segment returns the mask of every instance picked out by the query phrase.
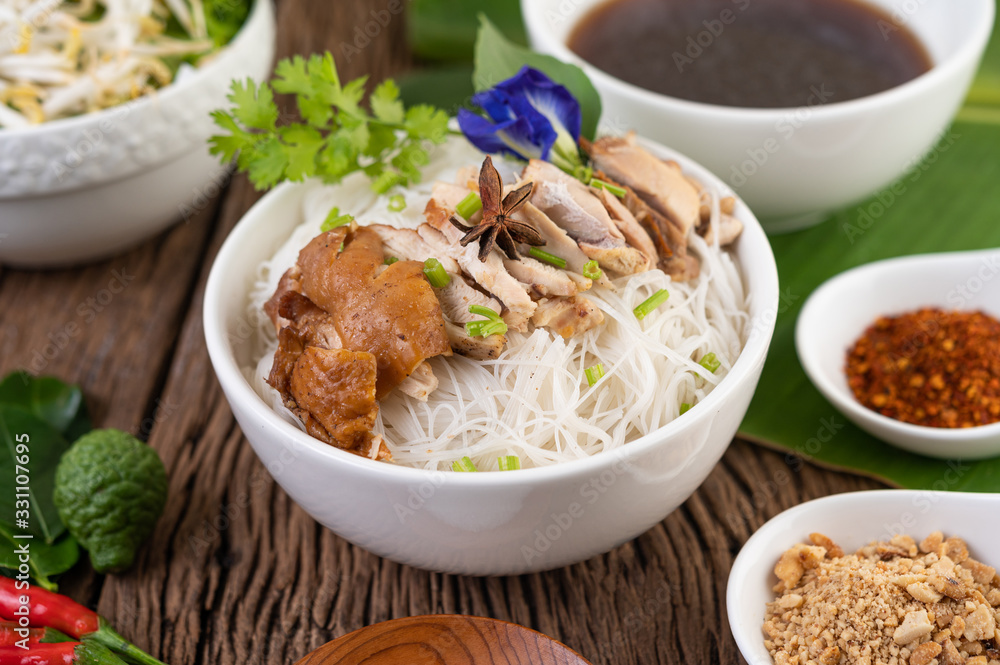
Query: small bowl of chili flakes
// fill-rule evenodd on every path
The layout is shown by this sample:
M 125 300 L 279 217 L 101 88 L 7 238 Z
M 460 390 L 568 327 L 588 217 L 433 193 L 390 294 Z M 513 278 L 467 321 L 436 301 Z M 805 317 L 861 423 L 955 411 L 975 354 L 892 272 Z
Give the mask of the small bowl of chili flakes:
M 796 346 L 801 364 L 817 389 L 857 426 L 884 441 L 918 454 L 945 459 L 981 459 L 1000 455 L 1000 250 L 989 250 L 912 256 L 875 262 L 845 272 L 825 282 L 809 297 L 797 321 Z

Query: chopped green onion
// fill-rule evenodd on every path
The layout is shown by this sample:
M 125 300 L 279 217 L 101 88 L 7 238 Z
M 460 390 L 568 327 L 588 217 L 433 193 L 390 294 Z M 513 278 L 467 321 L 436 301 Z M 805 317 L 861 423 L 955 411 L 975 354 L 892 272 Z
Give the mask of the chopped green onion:
M 400 260 L 396 257 L 390 257 L 386 259 L 385 258 L 384 264 L 387 266 L 391 265 L 399 261 Z
M 721 367 L 721 363 L 717 358 L 716 353 L 707 353 L 699 362 L 700 365 L 712 373 L 714 373 Z
M 605 189 L 619 198 L 624 198 L 627 193 L 625 189 L 614 185 L 596 178 L 592 178 L 589 182 L 589 186 L 601 189 Z
M 438 259 L 434 258 L 429 258 L 424 263 L 424 267 L 423 272 L 431 284 L 435 288 L 443 288 L 450 283 L 450 277 Z
M 500 314 L 490 308 L 480 305 L 474 305 L 469 305 L 469 312 L 478 315 L 483 316 L 492 321 L 502 321 Z
M 387 206 L 389 211 L 396 212 L 402 212 L 407 206 L 404 195 L 398 194 L 391 197 Z
M 520 459 L 516 456 L 502 456 L 498 458 L 500 472 L 503 471 L 519 470 L 521 468 Z
M 669 292 L 665 289 L 660 289 L 633 310 L 636 317 L 641 320 L 643 319 L 660 306 L 666 302 L 669 297 Z
M 590 260 L 585 263 L 583 267 L 583 276 L 592 280 L 597 280 L 601 278 L 603 274 L 600 268 L 599 263 L 595 260 Z
M 468 335 L 473 337 L 478 336 L 486 337 L 495 334 L 503 334 L 507 332 L 507 326 L 498 313 L 491 309 L 480 305 L 470 305 L 469 310 L 470 313 L 486 317 L 485 320 L 474 321 L 465 323 L 465 328 Z
M 495 334 L 505 334 L 508 328 L 504 322 L 478 321 L 465 323 L 465 327 L 467 334 L 471 337 L 488 337 Z
M 584 183 L 589 183 L 593 177 L 593 167 L 580 165 L 574 169 L 573 176 Z
M 680 406 L 680 415 L 684 414 L 691 409 L 692 405 L 688 403 L 682 403 Z
M 585 373 L 589 386 L 594 386 L 605 374 L 603 364 L 599 363 L 591 367 L 585 369 Z
M 453 471 L 458 472 L 477 472 L 478 470 L 472 460 L 467 456 L 463 456 L 460 460 L 453 462 L 452 467 Z
M 470 192 L 456 207 L 456 212 L 461 216 L 467 220 L 471 218 L 475 213 L 482 209 L 482 202 L 478 193 Z
M 549 253 L 538 247 L 532 246 L 529 251 L 530 256 L 555 266 L 561 269 L 565 269 L 567 265 L 566 260 L 562 258 Z
M 354 221 L 354 217 L 350 215 L 341 215 L 338 207 L 333 207 L 321 227 L 321 232 L 327 232 L 334 229 L 348 224 Z

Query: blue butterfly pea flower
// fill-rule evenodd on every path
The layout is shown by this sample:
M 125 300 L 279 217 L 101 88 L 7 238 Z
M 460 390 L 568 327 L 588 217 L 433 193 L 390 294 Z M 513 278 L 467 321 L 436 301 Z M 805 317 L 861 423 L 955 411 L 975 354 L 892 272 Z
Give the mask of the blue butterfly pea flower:
M 484 152 L 505 155 L 525 160 L 534 158 L 546 160 L 571 173 L 582 165 L 577 146 L 581 125 L 581 109 L 575 97 L 564 87 L 554 82 L 541 71 L 525 66 L 515 76 L 473 96 L 472 102 L 486 113 L 486 117 L 465 109 L 460 109 L 458 115 L 459 126 L 470 142 Z

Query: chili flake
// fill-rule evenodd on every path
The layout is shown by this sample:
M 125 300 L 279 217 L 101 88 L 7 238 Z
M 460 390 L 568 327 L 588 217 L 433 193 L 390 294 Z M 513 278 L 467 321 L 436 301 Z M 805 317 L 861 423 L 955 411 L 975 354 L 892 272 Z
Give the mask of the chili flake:
M 860 403 L 881 414 L 902 421 L 925 426 L 949 428 L 973 427 L 1000 421 L 1000 321 L 982 312 L 963 312 L 927 308 L 893 317 L 881 317 L 859 338 L 848 352 L 846 368 L 849 386 Z

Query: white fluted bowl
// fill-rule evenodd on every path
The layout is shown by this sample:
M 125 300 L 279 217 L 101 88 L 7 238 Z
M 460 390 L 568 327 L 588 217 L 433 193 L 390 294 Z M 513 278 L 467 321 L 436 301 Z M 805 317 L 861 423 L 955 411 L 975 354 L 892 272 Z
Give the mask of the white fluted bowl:
M 89 114 L 58 120 L 23 129 L 0 129 L 0 263 L 28 267 L 51 267 L 94 260 L 115 254 L 200 211 L 224 184 L 228 173 L 208 151 L 207 140 L 216 130 L 209 111 L 226 106 L 231 79 L 267 78 L 272 65 L 275 41 L 275 24 L 271 0 L 256 0 L 245 24 L 235 38 L 208 63 L 161 90 L 128 103 Z
M 773 332 L 779 294 L 776 264 L 764 231 L 746 205 L 738 201 L 735 213 L 746 229 L 734 248 L 751 298 L 749 340 L 728 376 L 705 398 L 682 417 L 617 451 L 552 466 L 500 473 L 443 473 L 397 466 L 360 457 L 317 441 L 279 415 L 253 390 L 240 368 L 250 365 L 256 321 L 248 320 L 246 308 L 259 263 L 270 258 L 302 221 L 302 198 L 319 183 L 281 185 L 259 201 L 235 227 L 218 254 L 208 281 L 204 305 L 204 327 L 209 355 L 223 389 L 243 432 L 268 470 L 285 491 L 320 523 L 355 544 L 394 561 L 443 572 L 482 575 L 517 574 L 556 568 L 601 554 L 645 532 L 685 501 L 708 475 L 728 447 L 746 411 L 757 384 Z M 660 156 L 678 161 L 686 172 L 723 194 L 730 192 L 719 180 L 689 158 L 654 144 L 645 144 Z

